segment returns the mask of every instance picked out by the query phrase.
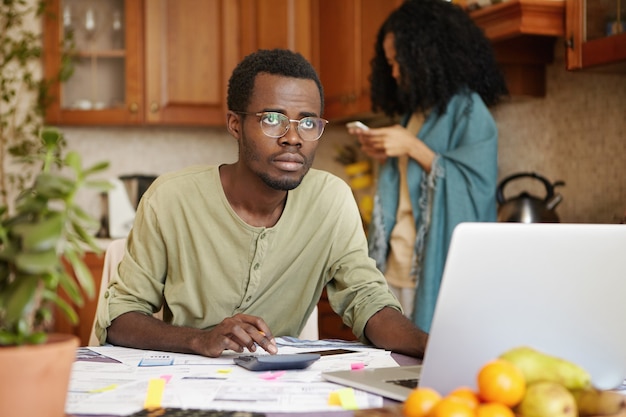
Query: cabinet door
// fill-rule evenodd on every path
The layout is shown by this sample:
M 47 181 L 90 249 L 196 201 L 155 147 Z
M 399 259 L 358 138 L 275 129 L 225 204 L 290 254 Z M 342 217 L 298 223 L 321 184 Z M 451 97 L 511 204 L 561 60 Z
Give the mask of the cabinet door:
M 312 25 L 316 18 L 312 11 L 312 0 L 240 0 L 240 26 L 241 58 L 259 49 L 286 48 L 300 53 L 314 64 L 312 34 Z
M 46 112 L 46 122 L 57 124 L 87 125 L 94 124 L 136 124 L 142 122 L 143 90 L 141 83 L 143 73 L 141 29 L 143 18 L 143 0 L 111 0 L 107 2 L 100 2 L 77 0 L 48 0 L 44 23 L 44 72 L 48 80 L 56 80 L 64 55 L 64 40 L 70 31 L 76 44 L 69 54 L 74 70 L 72 77 L 65 83 L 53 82 L 50 88 L 52 100 Z
M 337 118 L 370 111 L 369 89 L 370 61 L 374 54 L 374 44 L 380 27 L 391 11 L 401 4 L 401 0 L 380 1 L 376 0 L 318 0 L 319 72 L 325 91 L 325 117 L 330 118 Z
M 609 71 L 626 72 L 626 0 L 596 0 L 592 1 L 580 0 L 567 0 L 566 9 L 566 18 L 567 68 L 571 70 L 602 66 Z
M 147 103 L 146 122 L 153 124 L 196 125 L 220 125 L 225 123 L 227 80 L 238 59 L 238 49 L 236 44 L 237 18 L 237 2 L 226 0 L 145 0 L 146 94 Z

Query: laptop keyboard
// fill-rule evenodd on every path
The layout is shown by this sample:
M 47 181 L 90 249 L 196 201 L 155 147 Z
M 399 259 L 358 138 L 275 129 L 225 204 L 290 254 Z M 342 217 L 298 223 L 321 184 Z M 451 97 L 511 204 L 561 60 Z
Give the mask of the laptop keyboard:
M 412 389 L 417 388 L 419 380 L 419 378 L 412 378 L 408 379 L 406 379 L 388 380 L 384 382 L 390 383 Z
M 160 408 L 158 409 L 145 409 L 132 414 L 126 417 L 265 417 L 266 413 L 252 412 L 233 411 L 217 410 L 188 409 L 176 408 Z

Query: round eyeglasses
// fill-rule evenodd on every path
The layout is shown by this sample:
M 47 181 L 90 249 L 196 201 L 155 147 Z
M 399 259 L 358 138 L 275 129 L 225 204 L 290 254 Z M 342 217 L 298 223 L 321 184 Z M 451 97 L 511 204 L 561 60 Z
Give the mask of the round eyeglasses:
M 259 117 L 260 126 L 263 133 L 267 136 L 273 138 L 279 138 L 284 136 L 290 128 L 292 123 L 297 123 L 297 132 L 301 139 L 305 141 L 316 141 L 323 135 L 325 125 L 329 122 L 322 118 L 310 116 L 298 120 L 290 119 L 284 114 L 276 112 L 261 112 L 255 113 L 241 112 L 237 111 L 238 114 L 251 115 Z

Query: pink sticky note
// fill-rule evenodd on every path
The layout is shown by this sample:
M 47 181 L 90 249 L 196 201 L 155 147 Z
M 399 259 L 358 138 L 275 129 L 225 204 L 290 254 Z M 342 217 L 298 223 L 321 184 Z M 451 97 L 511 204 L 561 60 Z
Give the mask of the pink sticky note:
M 161 375 L 160 378 L 164 380 L 165 380 L 166 384 L 167 383 L 171 380 L 172 376 L 173 375 Z
M 278 371 L 276 372 L 266 372 L 260 375 L 259 374 L 259 378 L 266 380 L 274 380 L 281 377 L 282 376 L 287 372 L 285 371 Z
M 354 362 L 352 363 L 351 364 L 351 368 L 352 370 L 356 370 L 363 369 L 365 366 L 366 365 L 362 362 Z

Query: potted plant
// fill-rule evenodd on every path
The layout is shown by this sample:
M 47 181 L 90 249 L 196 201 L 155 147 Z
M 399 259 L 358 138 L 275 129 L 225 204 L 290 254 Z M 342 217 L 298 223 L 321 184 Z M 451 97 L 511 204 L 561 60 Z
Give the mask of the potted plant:
M 106 191 L 110 186 L 107 180 L 91 180 L 92 175 L 102 172 L 109 166 L 107 162 L 98 163 L 84 170 L 79 154 L 73 151 L 63 155 L 64 142 L 60 130 L 45 127 L 40 133 L 41 145 L 39 152 L 33 156 L 39 161 L 40 171 L 35 174 L 32 185 L 24 189 L 15 200 L 13 212 L 6 205 L 0 206 L 0 415 L 64 417 L 65 400 L 71 367 L 79 341 L 74 335 L 49 335 L 47 331 L 53 318 L 54 306 L 58 307 L 74 324 L 79 320 L 71 305 L 59 296 L 59 289 L 63 290 L 75 304 L 81 305 L 84 293 L 91 297 L 94 293 L 94 284 L 91 274 L 81 258 L 86 250 L 101 252 L 90 230 L 97 230 L 98 221 L 83 210 L 76 202 L 77 193 L 85 187 Z M 53 402 L 36 412 L 32 406 L 42 405 L 46 398 Z M 66 270 L 64 260 L 71 264 L 76 280 Z M 26 383 L 24 397 L 20 398 L 19 381 Z M 44 365 L 34 364 L 38 359 L 49 359 L 51 363 Z M 54 382 L 42 381 L 54 371 Z M 26 370 L 29 365 L 36 365 L 33 371 Z M 37 393 L 37 401 L 32 400 L 33 393 Z M 41 384 L 40 390 L 34 384 Z
M 68 301 L 80 306 L 83 293 L 90 297 L 94 291 L 92 277 L 81 259 L 85 250 L 100 251 L 88 231 L 98 223 L 76 204 L 76 195 L 81 188 L 92 186 L 102 191 L 109 186 L 105 181 L 92 181 L 91 176 L 105 169 L 108 164 L 102 163 L 84 170 L 79 155 L 73 152 L 63 155 L 64 141 L 60 132 L 52 128 L 43 128 L 43 115 L 49 101 L 48 87 L 52 80 L 45 80 L 41 75 L 42 42 L 38 30 L 46 2 L 39 0 L 7 0 L 0 2 L 0 122 L 0 416 L 25 417 L 63 417 L 71 367 L 79 340 L 71 335 L 48 334 L 55 311 L 60 311 L 72 322 L 77 322 L 77 316 Z M 72 75 L 71 53 L 73 42 L 70 32 L 69 38 L 63 40 L 67 53 L 57 79 L 63 81 Z M 64 268 L 70 264 L 77 281 Z M 67 298 L 58 297 L 58 289 L 67 294 Z

